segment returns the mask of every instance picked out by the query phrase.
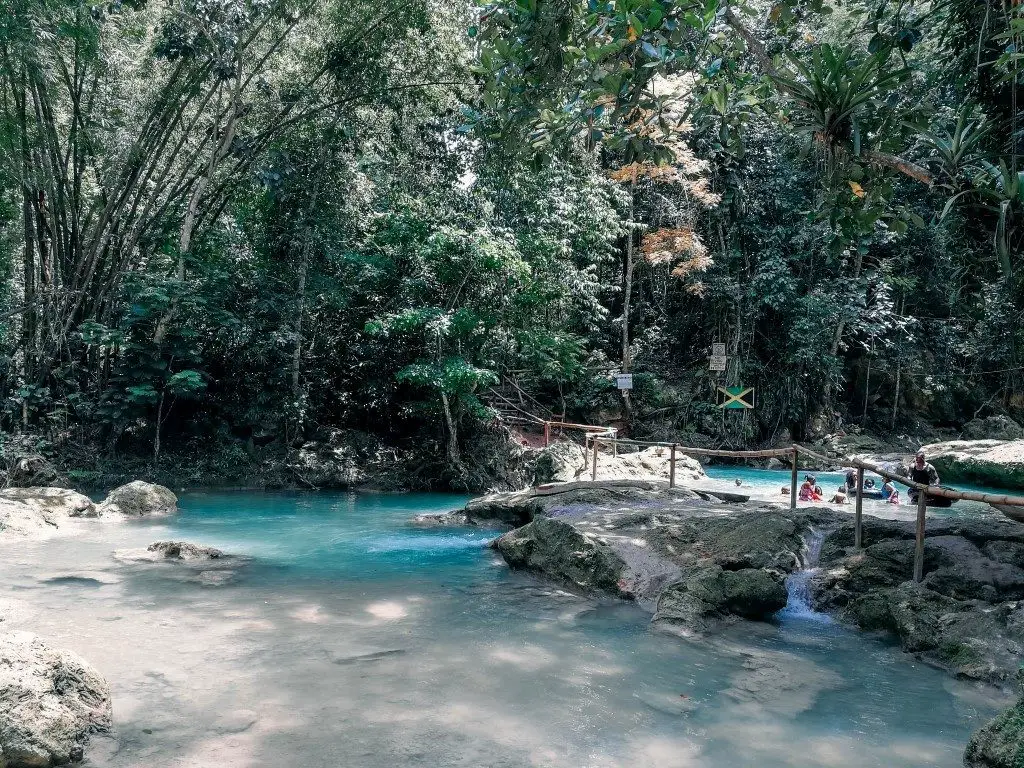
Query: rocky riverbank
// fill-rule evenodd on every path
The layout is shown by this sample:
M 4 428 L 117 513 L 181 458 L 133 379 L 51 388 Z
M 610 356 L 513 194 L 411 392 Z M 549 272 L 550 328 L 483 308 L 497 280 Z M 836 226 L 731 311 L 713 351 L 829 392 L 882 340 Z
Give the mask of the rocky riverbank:
M 491 495 L 468 503 L 461 518 L 471 523 L 500 521 L 515 527 L 491 544 L 513 568 L 525 569 L 586 592 L 633 600 L 651 613 L 653 626 L 688 637 L 714 631 L 719 625 L 745 620 L 769 621 L 787 602 L 786 578 L 798 570 L 817 566 L 809 588 L 813 606 L 866 630 L 891 632 L 908 652 L 959 677 L 1012 688 L 1024 651 L 1024 525 L 1005 520 L 927 521 L 924 582 L 913 583 L 914 531 L 913 524 L 864 516 L 864 549 L 854 550 L 852 514 L 832 509 L 804 508 L 793 511 L 776 504 L 727 503 L 712 494 L 637 481 L 627 482 L 569 483 L 516 493 Z M 1014 710 L 975 736 L 969 756 L 972 768 L 1021 768 L 1007 757 L 1024 753 L 1020 740 L 1020 711 Z M 810 562 L 819 546 L 820 560 Z

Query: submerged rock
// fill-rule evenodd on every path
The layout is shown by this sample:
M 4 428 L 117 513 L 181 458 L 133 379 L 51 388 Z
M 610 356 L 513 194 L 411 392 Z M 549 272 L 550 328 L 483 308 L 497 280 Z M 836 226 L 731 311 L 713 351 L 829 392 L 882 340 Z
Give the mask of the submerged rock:
M 923 447 L 930 461 L 936 468 L 944 482 L 970 482 L 1013 489 L 1024 489 L 1024 439 L 1006 440 L 993 440 L 953 441 L 928 445 Z
M 166 487 L 141 481 L 134 481 L 111 491 L 107 497 L 99 506 L 98 511 L 101 516 L 119 515 L 127 517 L 137 517 L 155 514 L 169 514 L 177 511 L 177 496 Z
M 114 553 L 115 558 L 124 561 L 141 561 L 150 562 L 222 559 L 225 555 L 221 550 L 211 547 L 204 546 L 182 541 L 161 541 L 152 543 L 144 550 L 140 549 L 118 550 Z
M 28 632 L 0 633 L 0 766 L 7 768 L 35 768 L 61 765 L 81 760 L 90 734 L 107 730 L 111 725 L 111 704 L 109 686 L 96 670 L 74 653 L 54 648 Z
M 68 517 L 98 517 L 98 512 L 93 502 L 85 495 L 69 489 L 50 487 L 28 487 L 26 488 L 10 488 L 0 491 L 0 498 L 22 502 L 38 509 L 43 512 Z

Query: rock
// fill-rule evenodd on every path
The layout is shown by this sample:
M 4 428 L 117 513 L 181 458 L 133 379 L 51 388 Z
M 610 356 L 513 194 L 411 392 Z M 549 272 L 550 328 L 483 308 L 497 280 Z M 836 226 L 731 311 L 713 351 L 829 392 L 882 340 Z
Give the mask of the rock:
M 975 419 L 964 425 L 963 436 L 970 440 L 1018 440 L 1024 438 L 1024 428 L 1012 419 L 1004 415 L 996 415 L 981 419 Z
M 29 487 L 27 488 L 10 488 L 0 491 L 0 498 L 13 500 L 28 504 L 42 511 L 56 515 L 72 517 L 98 517 L 97 508 L 87 496 L 68 489 L 49 487 Z
M 149 562 L 201 560 L 205 561 L 224 558 L 224 553 L 218 549 L 194 544 L 182 541 L 162 541 L 152 543 L 144 550 L 140 549 L 118 550 L 114 553 L 115 558 L 124 561 L 136 561 Z
M 105 500 L 98 506 L 99 516 L 121 515 L 127 517 L 137 517 L 155 514 L 169 514 L 177 511 L 177 496 L 166 487 L 141 481 L 134 481 L 111 491 Z
M 459 511 L 453 511 L 444 513 L 424 513 L 416 516 L 408 524 L 412 526 L 425 528 L 438 527 L 465 526 L 473 525 L 476 523 L 471 522 L 465 512 Z
M 964 755 L 964 765 L 968 768 L 1022 768 L 1024 764 L 1024 697 L 1013 706 L 972 735 Z
M 654 619 L 656 623 L 682 624 L 695 631 L 704 630 L 708 617 L 723 618 L 734 616 L 755 620 L 765 620 L 787 605 L 787 593 L 782 577 L 757 568 L 746 568 L 734 571 L 727 571 L 716 565 L 702 568 L 684 579 L 671 585 L 660 594 Z
M 0 499 L 0 534 L 7 536 L 14 536 L 34 538 L 39 538 L 51 536 L 57 532 L 58 526 L 51 516 L 37 507 L 19 501 Z
M 569 523 L 539 516 L 533 522 L 503 535 L 494 541 L 492 546 L 499 551 L 511 567 L 536 571 L 583 589 L 609 592 L 616 595 L 620 593 L 620 581 L 626 569 L 624 561 L 606 544 L 593 537 L 585 536 Z
M 936 468 L 943 482 L 965 482 L 1004 487 L 1010 489 L 1024 489 L 1024 439 L 1010 440 L 991 440 L 953 441 L 923 446 L 928 459 Z
M 767 460 L 766 464 L 766 468 L 774 470 L 780 470 L 788 468 L 788 465 L 784 463 L 779 459 L 775 457 L 772 457 Z
M 999 520 L 930 520 L 926 528 L 924 578 L 920 585 L 911 581 L 914 553 L 913 523 L 865 518 L 865 550 L 852 551 L 852 526 L 844 525 L 827 536 L 822 546 L 821 569 L 810 590 L 816 608 L 833 612 L 867 630 L 888 630 L 897 635 L 903 648 L 964 677 L 1005 685 L 1014 675 L 1024 648 L 1024 573 L 1018 564 L 1024 548 L 1022 525 Z
M 27 631 L 0 634 L 0 766 L 7 768 L 32 768 L 61 765 L 81 760 L 90 734 L 108 730 L 111 726 L 111 704 L 109 687 L 97 671 L 75 654 L 51 647 Z
M 597 480 L 629 480 L 668 481 L 670 472 L 670 450 L 666 448 L 651 447 L 641 451 L 630 453 L 620 453 L 617 457 L 603 451 L 599 454 Z M 535 463 L 535 485 L 551 482 L 570 482 L 591 479 L 592 466 L 589 456 L 579 444 L 567 441 L 559 441 L 540 452 Z M 676 454 L 676 482 L 684 486 L 708 479 L 698 460 L 681 453 Z
M 289 455 L 288 468 L 297 475 L 302 482 L 316 488 L 344 489 L 360 485 L 368 480 L 367 474 L 357 462 L 355 450 L 349 444 L 333 445 L 314 442 L 309 442 Z

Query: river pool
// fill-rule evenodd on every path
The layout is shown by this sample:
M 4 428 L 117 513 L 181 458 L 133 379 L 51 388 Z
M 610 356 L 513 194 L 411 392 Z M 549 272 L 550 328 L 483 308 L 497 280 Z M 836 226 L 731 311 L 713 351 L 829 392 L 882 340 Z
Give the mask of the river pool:
M 891 644 L 851 631 L 793 604 L 773 625 L 745 625 L 696 643 L 647 630 L 648 616 L 631 604 L 582 597 L 506 567 L 484 544 L 495 532 L 477 529 L 417 529 L 406 523 L 416 513 L 452 509 L 465 500 L 458 496 L 255 493 L 186 493 L 176 517 L 129 523 L 75 521 L 73 537 L 0 545 L 0 627 L 30 630 L 89 659 L 112 684 L 116 734 L 94 740 L 84 764 L 96 768 L 252 768 L 500 767 L 799 768 L 959 766 L 967 736 L 1006 703 L 989 689 L 958 681 L 916 662 Z M 247 560 L 206 565 L 132 563 L 113 558 L 113 551 L 171 538 L 216 546 Z

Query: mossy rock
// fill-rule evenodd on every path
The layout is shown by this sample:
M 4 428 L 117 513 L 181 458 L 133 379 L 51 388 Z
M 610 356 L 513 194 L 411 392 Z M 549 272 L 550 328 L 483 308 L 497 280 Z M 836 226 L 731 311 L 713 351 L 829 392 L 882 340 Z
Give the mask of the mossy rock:
M 1016 705 L 1007 710 L 974 734 L 971 738 L 964 755 L 964 763 L 967 768 L 1024 768 L 1024 699 L 1020 699 Z

